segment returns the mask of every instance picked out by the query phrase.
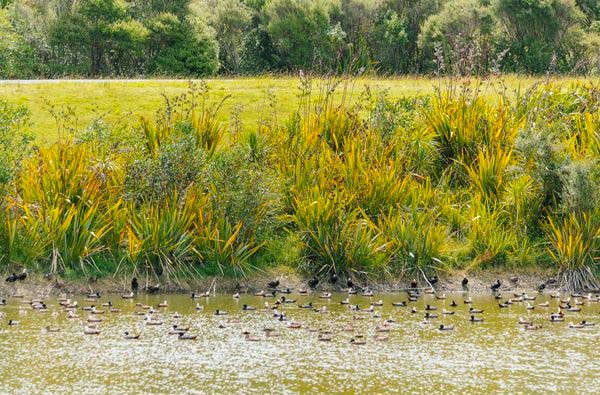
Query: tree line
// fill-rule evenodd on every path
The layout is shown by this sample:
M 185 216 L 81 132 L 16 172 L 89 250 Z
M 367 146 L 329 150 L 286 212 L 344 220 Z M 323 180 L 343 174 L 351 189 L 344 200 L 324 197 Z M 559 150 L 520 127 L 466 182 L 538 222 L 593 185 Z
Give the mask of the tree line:
M 295 72 L 301 70 L 319 73 L 361 72 L 370 71 L 382 74 L 486 74 L 500 72 L 539 74 L 550 72 L 586 74 L 600 72 L 600 0 L 0 0 L 0 78 L 22 78 L 76 76 L 187 76 L 234 75 Z

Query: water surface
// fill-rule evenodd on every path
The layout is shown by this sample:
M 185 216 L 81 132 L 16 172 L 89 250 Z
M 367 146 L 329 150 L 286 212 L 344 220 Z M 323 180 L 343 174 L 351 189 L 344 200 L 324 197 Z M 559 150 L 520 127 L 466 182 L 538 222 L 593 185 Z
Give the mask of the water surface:
M 230 295 L 220 295 L 194 301 L 187 295 L 141 295 L 130 301 L 117 296 L 103 297 L 96 305 L 111 300 L 122 312 L 102 314 L 101 335 L 84 335 L 82 329 L 87 312 L 79 311 L 80 319 L 68 319 L 55 299 L 47 300 L 48 312 L 38 312 L 18 299 L 11 299 L 0 311 L 6 315 L 0 319 L 0 393 L 23 394 L 55 393 L 114 394 L 193 394 L 216 393 L 236 394 L 295 393 L 492 393 L 600 393 L 600 303 L 584 303 L 581 312 L 567 313 L 565 323 L 549 323 L 549 314 L 557 310 L 558 300 L 539 294 L 533 304 L 550 301 L 550 307 L 527 310 L 524 303 L 516 303 L 507 309 L 500 309 L 490 294 L 472 295 L 474 307 L 484 309 L 483 323 L 468 322 L 468 305 L 462 302 L 468 295 L 452 294 L 444 301 L 427 294 L 407 307 L 393 307 L 391 302 L 406 300 L 406 295 L 350 296 L 351 302 L 366 307 L 373 301 L 384 300 L 384 306 L 375 308 L 377 313 L 355 313 L 339 302 L 348 296 L 336 293 L 330 301 L 314 295 L 292 295 L 286 296 L 298 300 L 297 304 L 285 305 L 282 309 L 290 320 L 302 323 L 302 329 L 290 329 L 272 316 L 272 311 L 261 309 L 266 301 L 273 305 L 274 299 L 243 295 L 238 301 Z M 146 326 L 135 303 L 154 306 L 164 323 L 160 326 Z M 433 319 L 430 325 L 422 323 L 426 303 L 452 311 L 457 314 Z M 183 341 L 167 333 L 172 324 L 189 325 L 197 341 Z M 376 326 L 388 318 L 395 320 L 387 342 L 376 341 Z M 542 330 L 528 331 L 516 323 L 522 317 L 543 324 Z M 596 321 L 598 326 L 578 330 L 566 328 L 567 322 Z M 311 330 L 332 330 L 332 342 L 320 342 Z M 324 314 L 296 307 L 312 301 L 316 307 L 327 306 L 330 312 Z M 125 340 L 122 334 L 127 330 L 141 333 L 140 340 Z M 349 339 L 359 334 L 365 335 L 366 345 L 352 345 Z M 435 328 L 441 323 L 456 326 L 453 332 L 441 332 Z M 266 338 L 264 327 L 276 329 L 281 336 Z M 262 341 L 246 341 L 241 333 L 246 330 Z M 60 333 L 47 333 L 43 329 L 48 325 L 61 327 Z M 258 311 L 240 311 L 243 304 L 257 306 Z M 214 316 L 215 309 L 228 310 L 228 316 Z M 81 306 L 90 306 L 82 297 L 75 297 Z M 19 320 L 18 326 L 7 326 L 8 319 Z M 168 308 L 155 307 L 164 300 L 168 302 Z M 201 312 L 194 309 L 197 302 L 205 308 Z M 451 300 L 457 300 L 458 308 L 449 307 Z M 419 313 L 411 314 L 411 306 L 416 306 Z M 351 324 L 355 332 L 343 331 Z M 182 318 L 174 318 L 174 311 L 181 313 Z

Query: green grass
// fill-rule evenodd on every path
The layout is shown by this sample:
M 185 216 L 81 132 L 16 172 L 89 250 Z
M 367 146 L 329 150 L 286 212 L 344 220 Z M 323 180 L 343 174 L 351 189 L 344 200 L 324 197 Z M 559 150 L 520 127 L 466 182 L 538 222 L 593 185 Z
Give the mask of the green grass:
M 49 110 L 52 105 L 56 110 L 73 108 L 78 128 L 83 128 L 100 116 L 109 123 L 137 123 L 140 116 L 151 115 L 164 104 L 163 94 L 170 97 L 186 92 L 190 83 L 186 80 L 104 81 L 87 82 L 63 80 L 65 81 L 26 83 L 15 81 L 0 82 L 0 100 L 27 106 L 31 112 L 32 128 L 40 144 L 54 141 L 57 137 L 56 122 Z M 297 109 L 300 101 L 300 79 L 293 77 L 267 77 L 206 80 L 210 90 L 210 100 L 216 104 L 229 95 L 219 114 L 220 120 L 231 124 L 234 112 L 239 111 L 239 119 L 244 129 L 253 129 L 262 121 L 284 123 L 289 114 Z M 369 87 L 373 95 L 386 91 L 391 99 L 430 94 L 441 84 L 439 80 L 423 78 L 400 77 L 391 79 L 380 79 L 364 78 L 356 80 L 348 88 L 347 102 L 355 100 Z M 534 78 L 509 76 L 501 80 L 497 79 L 486 82 L 483 94 L 493 96 L 500 90 L 502 81 L 512 91 L 525 88 L 535 82 Z M 319 81 L 313 81 L 313 99 L 317 100 Z M 581 79 L 561 79 L 567 85 Z M 343 90 L 338 88 L 336 95 L 341 100 Z

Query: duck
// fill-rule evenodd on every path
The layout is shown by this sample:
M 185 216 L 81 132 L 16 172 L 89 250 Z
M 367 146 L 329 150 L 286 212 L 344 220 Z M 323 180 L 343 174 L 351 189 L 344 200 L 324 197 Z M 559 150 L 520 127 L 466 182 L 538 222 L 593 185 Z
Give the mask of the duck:
M 483 320 L 483 318 L 478 318 L 473 315 L 471 315 L 470 318 L 470 322 L 482 322 Z
M 533 325 L 532 321 L 528 321 L 521 317 L 520 316 L 518 323 L 518 324 L 523 325 Z
M 7 303 L 6 299 L 2 299 L 1 301 L 0 299 L 0 306 L 6 306 L 7 304 Z
M 252 311 L 256 310 L 256 307 L 245 304 L 243 304 L 242 309 L 244 311 Z
M 445 294 L 441 294 L 443 295 L 438 295 L 434 296 L 437 298 L 435 299 L 441 300 L 445 300 L 447 298 Z
M 6 323 L 10 326 L 14 326 L 19 325 L 19 321 L 13 320 L 11 319 Z
M 375 340 L 380 342 L 384 341 L 388 341 L 389 339 L 389 334 L 385 333 L 378 333 L 374 338 Z
M 585 325 L 581 324 L 575 324 L 571 322 L 568 323 L 568 328 L 575 329 L 580 329 L 585 327 Z
M 472 304 L 472 298 L 470 297 L 466 300 L 464 300 L 464 304 Z
M 540 324 L 534 324 L 530 325 L 526 325 L 524 328 L 527 330 L 537 330 L 542 328 L 542 325 Z
M 370 305 L 372 306 L 376 306 L 378 307 L 383 306 L 383 300 L 379 300 L 375 302 L 371 302 Z
M 169 334 L 172 335 L 178 335 L 181 333 L 186 332 L 189 330 L 189 326 L 185 327 L 182 327 L 176 324 L 174 325 L 173 325 L 169 331 Z
M 418 287 L 418 283 L 416 279 L 413 279 L 410 284 L 410 286 L 412 289 L 416 289 Z
M 302 324 L 298 322 L 292 322 L 294 321 L 290 322 L 286 325 L 289 328 L 294 329 L 298 329 L 302 327 Z
M 407 303 L 406 301 L 402 301 L 400 302 L 392 302 L 392 305 L 396 307 L 407 307 Z
M 239 299 L 240 298 L 240 294 L 241 293 L 237 292 L 233 294 L 233 298 L 235 299 Z
M 193 334 L 190 334 L 186 332 L 179 333 L 178 338 L 178 339 L 183 340 L 195 340 L 197 339 L 197 335 Z
M 196 303 L 195 310 L 200 311 L 204 309 L 204 306 L 203 306 L 198 303 Z
M 411 313 L 417 313 L 417 309 L 418 308 L 414 307 L 411 309 Z
M 364 338 L 358 337 L 353 337 L 350 341 L 351 344 L 354 345 L 364 345 L 366 344 L 366 340 Z
M 457 307 L 458 305 L 453 299 L 450 305 L 450 307 Z
M 461 282 L 461 284 L 463 288 L 467 288 L 468 284 L 469 281 L 467 277 L 464 277 Z
M 298 291 L 298 293 L 302 295 L 307 294 L 308 291 L 306 289 L 302 288 L 301 287 Z
M 79 318 L 79 315 L 78 315 L 73 311 L 72 310 L 67 312 L 67 318 L 70 319 L 74 319 Z
M 87 322 L 92 323 L 97 323 L 102 322 L 102 318 L 92 316 L 88 316 L 86 320 Z
M 440 324 L 438 328 L 438 330 L 443 331 L 450 331 L 454 330 L 454 326 L 448 325 Z
M 349 298 L 347 298 L 343 300 L 339 303 L 342 305 L 346 305 L 350 304 L 350 302 Z
M 432 314 L 428 312 L 427 311 L 424 317 L 426 319 L 431 319 L 438 318 L 438 315 L 436 314 Z
M 327 333 L 319 333 L 319 334 L 317 338 L 318 341 L 326 342 L 330 342 L 332 339 L 332 335 Z
M 242 333 L 246 341 L 248 341 L 257 342 L 261 340 L 260 338 L 252 336 L 249 331 L 247 331 L 242 332 Z
M 547 301 L 543 303 L 539 303 L 538 306 L 541 307 L 549 307 L 549 302 Z
M 312 302 L 307 303 L 309 304 L 300 305 L 299 308 L 306 309 L 313 309 L 313 305 Z
M 285 296 L 281 296 L 280 301 L 281 303 L 286 304 L 292 304 L 296 303 L 297 300 L 295 299 L 286 299 L 286 297 Z
M 127 294 L 122 294 L 121 297 L 123 299 L 133 299 L 135 295 L 134 296 L 134 292 L 131 292 Z
M 534 310 L 535 308 L 535 306 L 533 306 L 529 303 L 526 304 L 526 309 L 529 310 Z
M 227 311 L 216 309 L 218 310 L 216 310 L 214 315 L 219 316 L 227 315 L 228 313 Z
M 447 311 L 446 309 L 442 309 L 442 314 L 445 315 L 454 315 L 455 313 L 455 311 Z
M 426 311 L 437 310 L 437 307 L 429 305 L 428 303 L 425 308 Z
M 362 295 L 364 296 L 369 297 L 375 296 L 374 295 L 373 291 L 368 288 L 367 288 L 363 291 Z
M 168 303 L 165 299 L 163 302 L 158 304 L 158 308 L 164 308 L 168 307 Z
M 60 328 L 58 327 L 46 326 L 45 329 L 45 331 L 51 333 L 55 333 L 60 332 Z
M 210 291 L 205 291 L 207 292 L 199 293 L 192 292 L 191 297 L 193 299 L 197 299 L 210 297 Z
M 480 309 L 476 309 L 472 307 L 469 308 L 469 313 L 472 314 L 479 314 L 484 312 L 484 310 Z
M 587 322 L 586 320 L 582 320 L 584 321 L 580 321 L 582 322 L 580 323 L 586 327 L 596 326 L 595 325 L 595 323 Z
M 127 331 L 125 331 L 124 334 L 124 338 L 130 340 L 136 340 L 140 338 L 140 334 L 133 334 Z
M 325 299 L 330 299 L 332 296 L 333 295 L 329 292 L 323 292 L 320 296 L 320 298 Z
M 94 327 L 89 326 L 85 326 L 84 329 L 84 334 L 87 335 L 98 335 L 102 332 L 100 330 Z

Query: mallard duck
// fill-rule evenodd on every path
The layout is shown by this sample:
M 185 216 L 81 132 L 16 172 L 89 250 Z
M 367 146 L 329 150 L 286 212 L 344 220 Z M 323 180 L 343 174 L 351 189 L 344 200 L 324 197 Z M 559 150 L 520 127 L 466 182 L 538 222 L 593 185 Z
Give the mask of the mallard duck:
M 235 299 L 239 299 L 240 297 L 240 293 L 238 292 L 234 294 L 233 293 L 233 298 Z
M 60 328 L 58 327 L 46 326 L 45 329 L 45 331 L 51 333 L 55 333 L 60 332 Z
M 216 310 L 214 315 L 219 316 L 227 315 L 228 313 L 227 311 L 216 309 L 218 310 Z
M 299 308 L 308 309 L 312 309 L 313 307 L 313 306 L 312 302 L 307 303 L 309 304 L 300 305 Z
M 406 301 L 402 301 L 400 302 L 392 302 L 392 305 L 396 307 L 407 307 L 407 303 Z
M 355 337 L 351 339 L 350 342 L 353 345 L 364 345 L 366 344 L 366 340 L 363 338 L 361 338 Z
M 414 307 L 411 309 L 411 313 L 417 313 L 417 309 L 418 308 Z
M 198 303 L 196 303 L 195 310 L 200 311 L 204 309 L 204 306 L 203 306 Z
M 289 322 L 287 325 L 288 328 L 297 329 L 301 328 L 302 326 L 302 324 L 297 322 Z
M 441 324 L 440 324 L 438 328 L 438 330 L 443 331 L 450 331 L 454 330 L 454 326 L 447 325 Z
M 210 291 L 208 291 L 201 293 L 197 293 L 193 292 L 191 295 L 192 299 L 195 299 L 206 298 L 210 297 Z
M 549 307 L 549 302 L 547 301 L 543 303 L 539 303 L 538 306 L 541 307 Z
M 102 322 L 102 318 L 92 316 L 88 316 L 86 320 L 87 322 L 91 323 L 95 323 Z
M 130 340 L 136 340 L 140 338 L 140 334 L 131 334 L 130 332 L 126 331 L 124 333 L 124 338 Z
M 339 303 L 342 305 L 348 305 L 350 302 L 349 298 L 347 298 L 343 300 Z
M 183 340 L 195 340 L 197 339 L 197 335 L 193 335 L 186 332 L 185 332 L 178 334 L 178 339 Z
M 260 338 L 252 336 L 249 331 L 245 331 L 241 333 L 243 334 L 246 341 L 248 341 L 257 342 L 261 340 Z
M 299 294 L 303 295 L 307 293 L 307 290 L 302 288 L 301 287 L 298 291 Z
M 7 304 L 7 303 L 6 299 L 2 299 L 1 301 L 0 299 L 0 306 L 6 306 Z
M 528 321 L 521 317 L 520 316 L 518 323 L 518 324 L 523 325 L 531 325 L 533 324 L 532 321 Z
M 168 303 L 165 299 L 163 302 L 158 304 L 158 308 L 164 308 L 168 307 Z
M 286 297 L 285 296 L 281 296 L 280 301 L 284 304 L 292 304 L 296 303 L 296 299 L 286 299 Z
M 470 322 L 482 322 L 483 320 L 483 318 L 478 318 L 473 315 L 471 315 L 470 318 Z
M 468 299 L 464 300 L 464 304 L 472 304 L 473 302 L 472 303 L 472 299 L 470 296 Z
M 472 314 L 479 314 L 484 312 L 484 310 L 480 309 L 476 309 L 472 307 L 469 308 L 469 313 Z
M 542 328 L 542 325 L 540 324 L 531 324 L 533 325 L 529 325 L 525 326 L 525 329 L 528 330 L 537 330 Z
M 450 307 L 457 307 L 458 305 L 453 299 L 450 305 Z
M 19 325 L 19 321 L 13 320 L 11 319 L 6 323 L 10 326 L 14 326 Z
M 72 310 L 67 312 L 67 318 L 70 319 L 74 319 L 79 318 L 79 315 L 78 315 L 73 311 Z
M 373 306 L 379 306 L 377 307 L 383 306 L 383 300 L 379 300 L 375 302 L 371 302 L 370 305 Z
M 182 317 L 182 315 L 180 313 L 176 312 L 173 314 L 173 318 L 176 319 L 178 319 Z
M 320 298 L 326 299 L 330 299 L 332 296 L 333 295 L 329 292 L 325 292 L 320 295 Z
M 93 306 L 92 305 L 91 312 L 92 314 L 96 315 L 100 315 L 105 313 L 105 311 L 103 310 L 99 310 L 95 308 L 97 307 Z
M 373 338 L 377 341 L 381 341 L 380 342 L 384 341 L 388 341 L 389 339 L 389 334 L 385 333 L 379 333 Z
M 429 305 L 428 303 L 425 308 L 426 311 L 437 310 L 437 307 Z
M 535 308 L 535 306 L 533 306 L 529 303 L 526 304 L 526 309 L 529 310 L 534 310 Z
M 581 324 L 574 324 L 571 322 L 568 323 L 568 328 L 576 329 L 580 329 L 585 327 L 585 325 Z
M 587 327 L 595 326 L 595 323 L 587 322 L 586 320 L 582 320 L 584 321 L 581 321 L 581 325 L 583 325 Z
M 93 327 L 87 326 L 85 326 L 84 329 L 84 334 L 89 335 L 98 335 L 102 332 L 98 329 Z
M 551 315 L 550 320 L 552 322 L 564 322 L 564 317 L 559 316 Z
M 433 319 L 438 318 L 438 315 L 436 314 L 432 314 L 428 312 L 427 311 L 424 317 L 426 319 Z
M 454 315 L 455 313 L 455 311 L 447 311 L 446 309 L 442 309 L 442 314 L 445 315 Z
M 326 342 L 330 342 L 332 340 L 332 336 L 331 334 L 321 333 L 318 336 L 317 340 L 320 341 Z
M 443 295 L 438 295 L 434 296 L 437 298 L 435 299 L 441 300 L 445 300 L 447 298 L 445 294 L 441 294 Z
M 369 288 L 367 288 L 363 291 L 362 295 L 368 297 L 370 297 L 374 296 L 373 290 L 372 292 Z
M 247 305 L 248 304 L 243 304 L 242 309 L 244 311 L 252 311 L 256 310 L 256 307 Z

